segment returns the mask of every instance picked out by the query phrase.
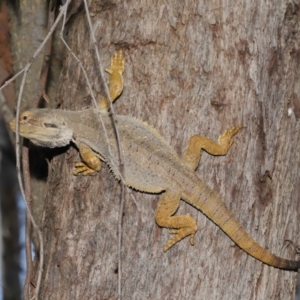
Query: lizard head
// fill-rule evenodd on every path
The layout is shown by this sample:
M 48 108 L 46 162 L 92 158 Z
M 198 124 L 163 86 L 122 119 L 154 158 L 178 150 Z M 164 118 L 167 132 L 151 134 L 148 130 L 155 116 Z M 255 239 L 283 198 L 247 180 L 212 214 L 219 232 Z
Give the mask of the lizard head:
M 73 130 L 67 126 L 63 117 L 56 112 L 52 110 L 46 109 L 33 109 L 24 112 L 20 115 L 19 120 L 19 134 L 24 137 L 30 139 L 34 144 L 45 147 L 49 147 L 51 148 L 64 146 L 70 143 L 73 137 Z M 16 133 L 16 119 L 12 119 L 9 123 L 10 128 Z

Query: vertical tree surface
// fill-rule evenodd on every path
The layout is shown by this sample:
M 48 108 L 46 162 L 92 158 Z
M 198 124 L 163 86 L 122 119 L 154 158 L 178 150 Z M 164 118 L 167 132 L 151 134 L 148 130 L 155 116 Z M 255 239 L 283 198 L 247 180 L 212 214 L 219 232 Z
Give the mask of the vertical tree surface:
M 219 193 L 247 231 L 263 246 L 282 257 L 296 259 L 295 247 L 285 240 L 299 241 L 299 124 L 300 111 L 299 36 L 299 8 L 294 1 L 244 1 L 232 4 L 227 1 L 140 1 L 90 1 L 89 6 L 103 68 L 108 66 L 110 57 L 117 49 L 123 49 L 126 62 L 124 91 L 115 106 L 117 113 L 136 117 L 153 125 L 180 155 L 191 135 L 200 133 L 215 139 L 225 130 L 241 123 L 246 127 L 234 138 L 235 142 L 226 157 L 212 157 L 204 153 L 196 174 Z M 149 195 L 127 189 L 123 219 L 122 270 L 122 299 L 293 299 L 297 273 L 279 270 L 265 265 L 249 256 L 238 247 L 215 225 L 196 209 L 182 202 L 178 213 L 186 213 L 196 218 L 199 228 L 193 248 L 187 238 L 165 253 L 161 251 L 169 236 L 169 231 L 158 227 L 154 220 L 159 195 Z M 73 177 L 74 162 L 79 161 L 78 152 L 71 146 L 56 151 L 50 165 L 44 212 L 43 230 L 46 254 L 40 299 L 117 299 L 118 268 L 117 230 L 120 195 L 120 185 L 105 165 L 95 177 Z M 99 98 L 104 92 L 83 5 L 80 1 L 73 1 L 66 32 L 67 41 L 87 70 L 93 89 Z M 91 104 L 90 93 L 80 67 L 70 52 L 66 52 L 56 100 L 60 108 L 78 110 Z

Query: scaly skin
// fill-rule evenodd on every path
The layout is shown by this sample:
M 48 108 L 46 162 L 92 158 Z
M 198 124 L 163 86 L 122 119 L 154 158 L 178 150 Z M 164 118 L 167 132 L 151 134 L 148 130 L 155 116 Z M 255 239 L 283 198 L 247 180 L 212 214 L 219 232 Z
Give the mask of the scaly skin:
M 289 270 L 299 270 L 300 262 L 284 259 L 276 256 L 256 243 L 245 231 L 217 194 L 196 176 L 194 171 L 200 162 L 201 148 L 213 155 L 226 155 L 233 142 L 232 138 L 243 126 L 234 127 L 223 133 L 216 142 L 199 135 L 192 136 L 181 159 L 157 131 L 144 122 L 125 116 L 116 116 L 117 123 L 124 160 L 124 175 L 125 184 L 140 191 L 150 193 L 159 193 L 165 191 L 160 200 L 156 213 L 156 221 L 159 226 L 170 228 L 173 235 L 169 240 L 164 248 L 164 252 L 185 237 L 190 236 L 190 243 L 194 245 L 194 236 L 197 230 L 197 223 L 192 217 L 185 215 L 174 215 L 179 206 L 181 198 L 201 211 L 216 224 L 239 246 L 250 255 L 264 263 L 274 267 Z M 106 136 L 98 114 L 98 110 L 92 108 L 80 111 L 68 111 L 44 109 L 32 109 L 21 114 L 19 121 L 19 134 L 38 145 L 48 147 L 57 147 L 66 145 L 72 142 L 78 147 L 82 160 L 75 165 L 74 174 L 90 175 L 101 169 L 101 160 L 108 164 L 117 179 L 121 178 L 118 167 L 118 148 L 113 124 L 107 112 L 110 104 L 109 100 L 105 98 L 98 103 L 106 130 Z M 122 92 L 123 84 L 124 59 L 120 50 L 111 59 L 111 65 L 107 70 L 110 74 L 110 97 L 113 102 Z M 15 131 L 16 125 L 15 119 L 10 122 L 11 129 Z

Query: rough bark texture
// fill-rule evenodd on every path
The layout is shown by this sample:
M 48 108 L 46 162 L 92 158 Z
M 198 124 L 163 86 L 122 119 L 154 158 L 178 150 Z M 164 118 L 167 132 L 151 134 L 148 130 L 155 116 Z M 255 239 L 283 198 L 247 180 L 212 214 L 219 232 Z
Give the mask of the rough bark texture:
M 104 69 L 115 50 L 123 49 L 126 60 L 124 92 L 115 105 L 117 113 L 130 115 L 146 121 L 158 129 L 180 154 L 191 135 L 198 133 L 214 138 L 233 125 L 244 124 L 245 128 L 235 139 L 235 143 L 226 157 L 217 158 L 204 154 L 197 174 L 222 195 L 225 202 L 235 213 L 248 232 L 260 243 L 283 257 L 295 259 L 295 248 L 284 240 L 299 240 L 299 129 L 300 106 L 299 39 L 299 8 L 294 1 L 244 1 L 233 5 L 218 1 L 90 1 L 90 9 Z M 218 228 L 197 210 L 182 202 L 178 213 L 188 213 L 196 218 L 199 228 L 194 247 L 190 246 L 188 240 L 183 241 L 164 254 L 162 249 L 169 236 L 168 230 L 159 228 L 155 223 L 154 216 L 159 196 L 127 191 L 123 225 L 123 237 L 122 256 L 123 260 L 122 291 L 123 299 L 293 299 L 297 274 L 271 268 L 246 255 Z M 117 228 L 120 187 L 105 165 L 95 177 L 73 177 L 72 172 L 74 164 L 79 158 L 74 147 L 57 150 L 57 156 L 50 162 L 43 228 L 46 251 L 41 299 L 117 299 Z M 74 1 L 67 29 L 68 42 L 87 70 L 95 92 L 100 96 L 103 90 L 83 7 L 81 1 Z M 82 72 L 70 53 L 66 53 L 57 99 L 63 108 L 78 109 L 90 105 L 90 95 Z

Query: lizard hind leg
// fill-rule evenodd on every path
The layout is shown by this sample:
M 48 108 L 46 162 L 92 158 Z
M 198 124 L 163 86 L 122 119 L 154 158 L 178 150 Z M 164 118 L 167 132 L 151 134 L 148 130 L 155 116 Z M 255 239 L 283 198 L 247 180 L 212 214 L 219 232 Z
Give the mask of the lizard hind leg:
M 229 149 L 233 143 L 233 136 L 242 128 L 241 124 L 240 126 L 234 127 L 228 130 L 225 130 L 223 134 L 220 135 L 217 142 L 203 136 L 199 135 L 195 135 L 191 137 L 185 150 L 182 158 L 184 163 L 191 169 L 194 170 L 196 169 L 199 163 L 201 156 L 201 148 L 207 152 L 212 155 L 226 155 Z
M 196 221 L 191 217 L 186 215 L 172 216 L 177 210 L 179 206 L 180 200 L 180 194 L 167 191 L 163 195 L 160 200 L 156 212 L 156 223 L 161 227 L 165 227 L 171 229 L 170 233 L 175 235 L 169 239 L 163 250 L 165 252 L 175 244 L 184 238 L 190 235 L 190 242 L 192 246 L 194 243 L 194 236 L 197 230 L 197 226 Z

